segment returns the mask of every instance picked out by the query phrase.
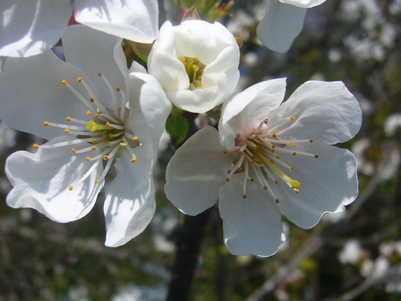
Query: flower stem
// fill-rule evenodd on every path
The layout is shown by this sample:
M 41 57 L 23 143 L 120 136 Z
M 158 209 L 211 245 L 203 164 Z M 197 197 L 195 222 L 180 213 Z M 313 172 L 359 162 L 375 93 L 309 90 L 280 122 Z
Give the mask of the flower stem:
M 184 301 L 189 300 L 191 286 L 197 266 L 202 241 L 204 236 L 206 225 L 210 215 L 211 209 L 209 209 L 204 212 L 196 216 L 190 216 L 186 215 L 184 222 L 177 230 L 176 235 L 176 255 L 172 270 L 172 275 L 169 288 L 169 292 L 166 301 Z

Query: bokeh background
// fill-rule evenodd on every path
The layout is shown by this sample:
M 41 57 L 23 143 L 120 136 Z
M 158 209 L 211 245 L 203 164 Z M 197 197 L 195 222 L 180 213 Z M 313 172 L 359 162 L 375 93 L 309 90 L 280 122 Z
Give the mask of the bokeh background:
M 360 195 L 343 213 L 325 215 L 317 226 L 310 230 L 300 229 L 283 219 L 287 241 L 276 255 L 268 258 L 231 255 L 223 245 L 221 220 L 216 209 L 212 210 L 206 229 L 191 295 L 195 301 L 319 300 L 401 300 L 401 170 L 400 165 L 401 127 L 401 0 L 328 0 L 322 5 L 309 9 L 303 31 L 287 54 L 275 54 L 260 44 L 255 33 L 257 24 L 263 15 L 263 1 L 236 0 L 230 14 L 221 20 L 235 36 L 241 37 L 244 43 L 241 49 L 241 78 L 238 91 L 262 80 L 287 76 L 288 86 L 287 97 L 302 83 L 311 79 L 334 81 L 341 80 L 357 98 L 363 110 L 363 126 L 358 135 L 351 141 L 339 146 L 352 149 L 357 157 L 359 169 Z M 141 235 L 120 248 L 104 248 L 105 229 L 101 195 L 95 207 L 84 219 L 68 224 L 58 224 L 29 209 L 10 209 L 4 201 L 10 186 L 4 174 L 4 161 L 10 153 L 22 149 L 30 149 L 37 138 L 8 128 L 2 123 L 0 129 L 0 301 L 29 300 L 71 300 L 156 301 L 165 299 L 174 258 L 176 232 L 183 220 L 182 214 L 166 200 L 163 191 L 165 167 L 175 147 L 167 137 L 163 140 L 156 174 L 158 187 L 156 214 L 151 224 Z M 174 15 L 172 0 L 161 1 L 161 20 Z

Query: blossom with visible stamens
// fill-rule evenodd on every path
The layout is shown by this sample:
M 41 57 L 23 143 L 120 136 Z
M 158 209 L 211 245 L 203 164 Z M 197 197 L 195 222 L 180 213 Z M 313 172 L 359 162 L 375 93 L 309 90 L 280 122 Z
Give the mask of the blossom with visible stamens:
M 148 73 L 158 79 L 172 103 L 183 110 L 198 113 L 203 113 L 210 110 L 226 101 L 234 92 L 239 79 L 239 47 L 233 35 L 221 24 L 217 22 L 213 24 L 205 21 L 197 20 L 187 20 L 174 27 L 169 21 L 164 23 L 148 57 Z
M 155 205 L 152 171 L 156 159 L 158 142 L 164 130 L 164 125 L 171 108 L 171 104 L 158 82 L 151 75 L 133 73 L 129 75 L 121 45 L 121 39 L 81 26 L 70 26 L 63 37 L 63 48 L 67 62 L 60 61 L 51 51 L 23 59 L 8 58 L 0 77 L 0 88 L 2 92 L 0 106 L 0 116 L 3 122 L 18 130 L 28 132 L 49 140 L 42 145 L 34 145 L 36 152 L 19 151 L 9 156 L 6 163 L 6 173 L 13 187 L 7 198 L 7 204 L 15 208 L 26 207 L 33 208 L 58 222 L 69 222 L 83 217 L 91 210 L 104 184 L 109 171 L 114 165 L 117 177 L 108 185 L 105 195 L 104 211 L 107 229 L 106 246 L 120 246 L 142 232 L 153 217 Z M 87 47 L 75 41 L 91 39 Z
M 282 103 L 285 92 L 285 79 L 277 79 L 259 83 L 238 94 L 223 105 L 218 131 L 211 127 L 205 127 L 193 135 L 173 156 L 167 168 L 165 192 L 169 200 L 185 214 L 196 215 L 211 207 L 219 200 L 219 209 L 223 222 L 225 242 L 230 252 L 236 255 L 250 254 L 268 256 L 276 252 L 282 243 L 282 234 L 281 215 L 286 216 L 290 221 L 303 228 L 312 228 L 325 212 L 337 212 L 353 201 L 358 193 L 355 157 L 350 151 L 331 146 L 349 140 L 358 132 L 361 124 L 361 111 L 357 101 L 341 82 L 331 82 L 309 81 L 299 87 L 287 101 Z

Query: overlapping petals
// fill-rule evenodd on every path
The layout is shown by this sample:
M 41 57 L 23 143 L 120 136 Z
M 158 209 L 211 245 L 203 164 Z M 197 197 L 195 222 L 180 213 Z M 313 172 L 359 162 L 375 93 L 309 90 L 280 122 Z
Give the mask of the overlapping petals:
M 153 217 L 155 206 L 152 172 L 156 157 L 157 143 L 163 131 L 166 119 L 171 109 L 171 103 L 156 80 L 149 75 L 140 77 L 129 75 L 121 45 L 121 39 L 83 26 L 70 26 L 63 38 L 64 52 L 67 62 L 61 61 L 50 51 L 26 59 L 10 58 L 5 61 L 4 72 L 0 73 L 0 88 L 3 92 L 0 104 L 0 118 L 7 124 L 16 129 L 37 135 L 50 141 L 40 146 L 34 145 L 39 149 L 34 154 L 22 151 L 13 154 L 8 158 L 6 166 L 7 176 L 14 187 L 7 198 L 7 203 L 14 208 L 23 207 L 34 208 L 57 222 L 69 222 L 82 217 L 89 212 L 103 186 L 109 169 L 115 163 L 117 175 L 108 188 L 104 208 L 107 230 L 106 246 L 120 246 L 143 231 Z M 76 41 L 90 42 L 81 44 Z
M 358 132 L 361 122 L 361 111 L 357 101 L 341 82 L 321 82 L 313 81 L 305 83 L 285 102 L 280 105 L 285 92 L 285 79 L 279 79 L 262 82 L 249 88 L 224 104 L 218 130 L 209 127 L 202 129 L 188 140 L 176 153 L 167 168 L 165 193 L 172 203 L 187 214 L 195 215 L 210 207 L 219 199 L 219 209 L 223 222 L 225 242 L 231 253 L 238 255 L 252 254 L 266 256 L 276 253 L 282 242 L 281 214 L 302 228 L 309 228 L 314 226 L 325 212 L 337 212 L 342 210 L 355 199 L 358 193 L 358 184 L 356 174 L 356 162 L 353 154 L 347 150 L 337 148 L 331 145 L 349 140 Z

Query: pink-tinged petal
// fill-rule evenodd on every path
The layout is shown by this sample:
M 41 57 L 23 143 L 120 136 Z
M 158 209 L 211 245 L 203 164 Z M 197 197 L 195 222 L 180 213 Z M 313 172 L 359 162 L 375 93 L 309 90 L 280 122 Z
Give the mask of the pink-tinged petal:
M 223 105 L 222 114 L 219 125 L 220 136 L 222 144 L 229 148 L 233 146 L 235 134 L 240 133 L 245 135 L 259 126 L 259 123 L 266 119 L 270 111 L 277 108 L 284 99 L 286 84 L 286 78 L 281 78 L 279 79 L 269 80 L 253 85 L 232 98 Z
M 35 56 L 24 58 L 8 58 L 4 65 L 3 72 L 0 73 L 0 87 L 1 93 L 0 100 L 0 119 L 9 126 L 18 130 L 34 134 L 43 138 L 50 139 L 58 136 L 64 134 L 62 129 L 43 125 L 44 121 L 60 123 L 66 123 L 65 118 L 70 115 L 78 119 L 89 120 L 89 116 L 86 113 L 88 109 L 83 103 L 62 81 L 66 80 L 73 85 L 75 89 L 89 101 L 89 97 L 85 88 L 80 84 L 76 82 L 77 78 L 81 76 L 89 82 L 81 70 L 76 67 L 57 58 L 50 50 L 46 52 Z
M 225 242 L 230 252 L 235 255 L 250 255 L 269 256 L 274 254 L 278 250 L 282 243 L 282 231 L 281 214 L 272 197 L 255 182 L 250 182 L 246 189 L 247 198 L 243 199 L 242 181 L 243 177 L 241 173 L 233 176 L 231 181 L 224 185 L 220 191 L 219 207 L 221 218 L 223 219 L 224 235 Z
M 290 98 L 269 116 L 269 124 L 273 123 L 281 119 L 288 119 L 287 121 L 276 126 L 275 131 L 280 139 L 291 139 L 300 140 L 305 139 L 325 142 L 330 144 L 334 144 L 347 141 L 356 135 L 360 128 L 362 120 L 362 113 L 358 102 L 355 98 L 348 90 L 342 82 L 334 82 L 308 81 L 299 87 L 290 97 Z M 290 116 L 295 117 L 294 121 L 288 121 Z
M 84 181 L 79 182 L 83 175 L 93 166 L 94 162 L 85 160 L 86 154 L 75 154 L 71 153 L 71 146 L 52 148 L 45 148 L 53 144 L 70 140 L 65 137 L 58 137 L 47 143 L 38 149 L 36 153 L 31 153 L 24 151 L 18 151 L 9 156 L 6 162 L 6 174 L 12 185 L 14 187 L 7 196 L 7 204 L 14 208 L 32 208 L 37 210 L 52 220 L 63 223 L 73 221 L 82 218 L 91 210 L 95 203 L 98 194 L 103 186 L 104 180 L 95 185 L 94 180 L 99 178 L 103 170 L 101 162 L 90 175 Z
M 283 3 L 292 5 L 303 8 L 311 8 L 319 5 L 325 2 L 327 0 L 278 0 Z
M 137 158 L 136 162 L 130 162 L 131 158 L 131 154 L 127 151 L 123 151 L 115 165 L 116 171 L 116 177 L 107 189 L 104 210 L 107 232 L 105 245 L 111 247 L 117 247 L 123 245 L 133 238 L 140 234 L 147 226 L 150 222 L 154 214 L 156 205 L 155 204 L 153 178 L 152 179 L 153 159 L 152 149 L 150 145 L 144 145 L 133 149 Z
M 85 26 L 79 25 L 75 25 L 68 28 L 62 39 L 63 43 L 63 51 L 67 62 L 79 67 L 91 81 L 99 93 L 99 101 L 110 108 L 116 105 L 112 103 L 111 92 L 103 79 L 106 78 L 110 83 L 114 94 L 117 87 L 121 88 L 123 91 L 127 91 L 128 83 L 128 70 L 125 56 L 122 49 L 121 44 L 122 39 L 105 33 L 97 31 Z M 97 75 L 100 71 L 104 78 Z
M 69 0 L 2 0 L 0 3 L 0 10 L 2 13 L 2 21 L 0 24 L 1 37 L 0 42 L 0 56 L 21 57 L 25 57 L 35 55 L 43 52 L 49 49 L 56 44 L 66 29 L 71 15 L 71 8 Z
M 158 4 L 157 0 L 139 0 L 121 1 L 89 0 L 75 0 L 75 7 L 76 11 L 75 18 L 79 22 L 95 29 L 113 35 L 130 40 L 143 43 L 150 43 L 158 36 Z
M 257 36 L 265 46 L 274 51 L 282 53 L 288 51 L 292 43 L 302 30 L 304 19 L 306 15 L 306 9 L 283 3 L 276 0 L 265 0 L 266 4 L 266 11 L 264 16 L 257 28 Z
M 321 217 L 326 212 L 335 212 L 354 201 L 358 194 L 358 185 L 356 163 L 355 157 L 350 151 L 327 145 L 320 143 L 315 142 L 311 143 L 300 143 L 290 149 L 293 151 L 305 151 L 319 156 L 318 158 L 299 155 L 281 154 L 280 156 L 282 160 L 294 168 L 294 172 L 284 171 L 287 175 L 301 183 L 298 194 L 290 188 L 282 181 L 278 184 L 271 183 L 271 186 L 280 201 L 278 205 L 283 215 L 287 216 L 288 219 L 300 227 L 305 228 L 310 228 L 317 224 Z
M 178 149 L 168 164 L 166 172 L 166 181 L 165 192 L 169 200 L 179 209 L 186 214 L 191 215 L 196 215 L 213 206 L 217 202 L 220 187 L 224 184 L 228 169 L 232 161 L 230 155 L 222 153 L 224 149 L 220 144 L 217 130 L 211 127 L 205 127 L 196 133 Z

